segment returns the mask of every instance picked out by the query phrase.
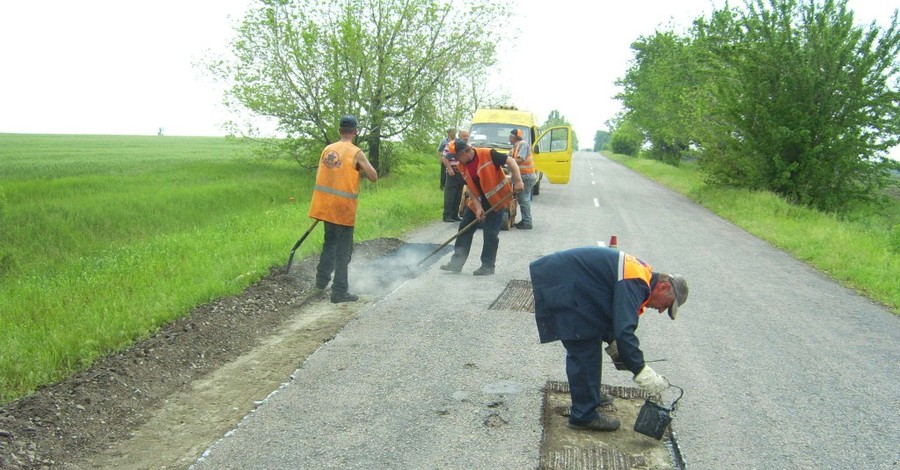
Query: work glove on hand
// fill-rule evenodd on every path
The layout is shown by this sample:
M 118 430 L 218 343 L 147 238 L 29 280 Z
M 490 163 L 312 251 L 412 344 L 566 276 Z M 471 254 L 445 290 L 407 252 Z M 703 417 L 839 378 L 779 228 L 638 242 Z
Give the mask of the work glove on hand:
M 615 339 L 604 349 L 612 360 L 617 370 L 625 370 L 628 368 L 620 360 Z
M 658 374 L 649 366 L 645 365 L 641 372 L 634 377 L 634 381 L 639 385 L 641 389 L 651 395 L 658 395 L 660 394 L 669 387 L 669 382 L 662 376 Z

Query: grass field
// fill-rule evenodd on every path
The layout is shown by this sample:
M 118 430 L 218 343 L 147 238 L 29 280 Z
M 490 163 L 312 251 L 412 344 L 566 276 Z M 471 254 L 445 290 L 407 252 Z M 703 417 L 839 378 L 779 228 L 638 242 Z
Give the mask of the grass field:
M 758 237 L 782 249 L 852 289 L 888 307 L 896 314 L 900 314 L 900 207 L 900 199 L 893 190 L 887 192 L 893 196 L 884 203 L 861 205 L 839 216 L 789 204 L 770 192 L 754 192 L 741 189 L 714 187 L 704 183 L 701 174 L 690 165 L 674 167 L 653 160 L 608 153 L 603 154 L 687 196 Z
M 195 306 L 239 291 L 267 274 L 269 267 L 285 263 L 291 247 L 311 222 L 306 216 L 314 174 L 288 162 L 264 162 L 250 157 L 246 148 L 221 138 L 28 135 L 0 134 L 0 377 L 0 403 L 19 397 L 40 385 L 50 383 L 88 365 L 97 357 L 124 347 Z M 427 155 L 399 167 L 390 177 L 363 185 L 355 240 L 395 236 L 439 217 L 443 194 L 436 190 L 434 163 Z M 297 260 L 321 247 L 320 229 L 296 252 Z

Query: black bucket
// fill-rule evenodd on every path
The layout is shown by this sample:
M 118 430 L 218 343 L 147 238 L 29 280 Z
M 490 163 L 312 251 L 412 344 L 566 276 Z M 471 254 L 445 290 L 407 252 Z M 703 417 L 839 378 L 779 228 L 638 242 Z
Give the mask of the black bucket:
M 661 440 L 672 421 L 677 404 L 683 395 L 683 389 L 673 385 L 670 386 L 679 389 L 680 395 L 672 403 L 670 407 L 666 407 L 652 401 L 648 397 L 640 410 L 634 425 L 634 431 L 656 439 Z

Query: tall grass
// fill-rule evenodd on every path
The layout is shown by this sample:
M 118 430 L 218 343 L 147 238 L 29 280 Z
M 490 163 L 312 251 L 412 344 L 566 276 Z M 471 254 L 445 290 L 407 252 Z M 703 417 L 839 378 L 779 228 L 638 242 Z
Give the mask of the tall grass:
M 897 286 L 900 279 L 900 198 L 888 192 L 888 203 L 861 205 L 841 214 L 831 214 L 791 204 L 773 193 L 707 185 L 700 174 L 691 164 L 674 167 L 648 159 L 605 153 L 609 157 L 685 195 L 758 237 L 782 249 L 856 291 L 892 309 L 895 314 L 900 314 L 900 290 Z
M 250 157 L 245 147 L 229 144 L 224 138 L 0 135 L 0 392 L 0 403 L 11 400 L 87 366 L 98 356 L 123 348 L 169 321 L 188 313 L 192 307 L 239 291 L 264 276 L 271 266 L 283 264 L 292 245 L 310 222 L 306 215 L 314 174 L 287 162 L 261 162 Z M 364 185 L 356 233 L 357 241 L 396 235 L 438 217 L 443 195 L 436 189 L 433 162 L 426 157 L 412 158 L 390 177 Z M 321 236 L 311 237 L 297 252 L 298 259 L 322 248 Z

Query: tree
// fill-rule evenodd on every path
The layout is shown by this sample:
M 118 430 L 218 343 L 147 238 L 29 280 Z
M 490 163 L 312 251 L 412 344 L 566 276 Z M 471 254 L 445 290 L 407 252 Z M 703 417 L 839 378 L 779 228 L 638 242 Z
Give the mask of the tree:
M 724 38 L 712 52 L 710 62 L 721 75 L 713 92 L 716 108 L 709 114 L 719 132 L 707 132 L 702 162 L 710 165 L 716 177 L 727 182 L 768 189 L 801 203 L 827 210 L 839 208 L 851 200 L 868 198 L 883 186 L 895 164 L 886 158 L 886 150 L 900 142 L 900 73 L 897 58 L 900 53 L 900 33 L 895 12 L 888 29 L 882 31 L 874 23 L 865 28 L 856 25 L 845 0 L 806 1 L 784 0 L 746 2 L 746 13 L 729 14 L 735 23 L 698 24 L 704 37 Z
M 611 137 L 611 133 L 607 131 L 599 130 L 595 133 L 593 149 L 595 151 L 599 151 L 604 149 L 609 141 Z
M 506 15 L 500 0 L 451 5 L 438 0 L 261 0 L 244 18 L 232 44 L 233 60 L 220 62 L 212 67 L 213 72 L 230 83 L 229 97 L 235 105 L 243 106 L 256 114 L 273 118 L 298 159 L 317 160 L 319 148 L 338 139 L 336 124 L 342 114 L 355 114 L 360 122 L 360 140 L 366 148 L 370 161 L 379 169 L 383 141 L 392 139 L 425 136 L 443 114 L 461 114 L 476 99 L 467 95 L 476 91 L 486 77 L 487 67 L 494 63 L 499 31 L 494 26 Z

